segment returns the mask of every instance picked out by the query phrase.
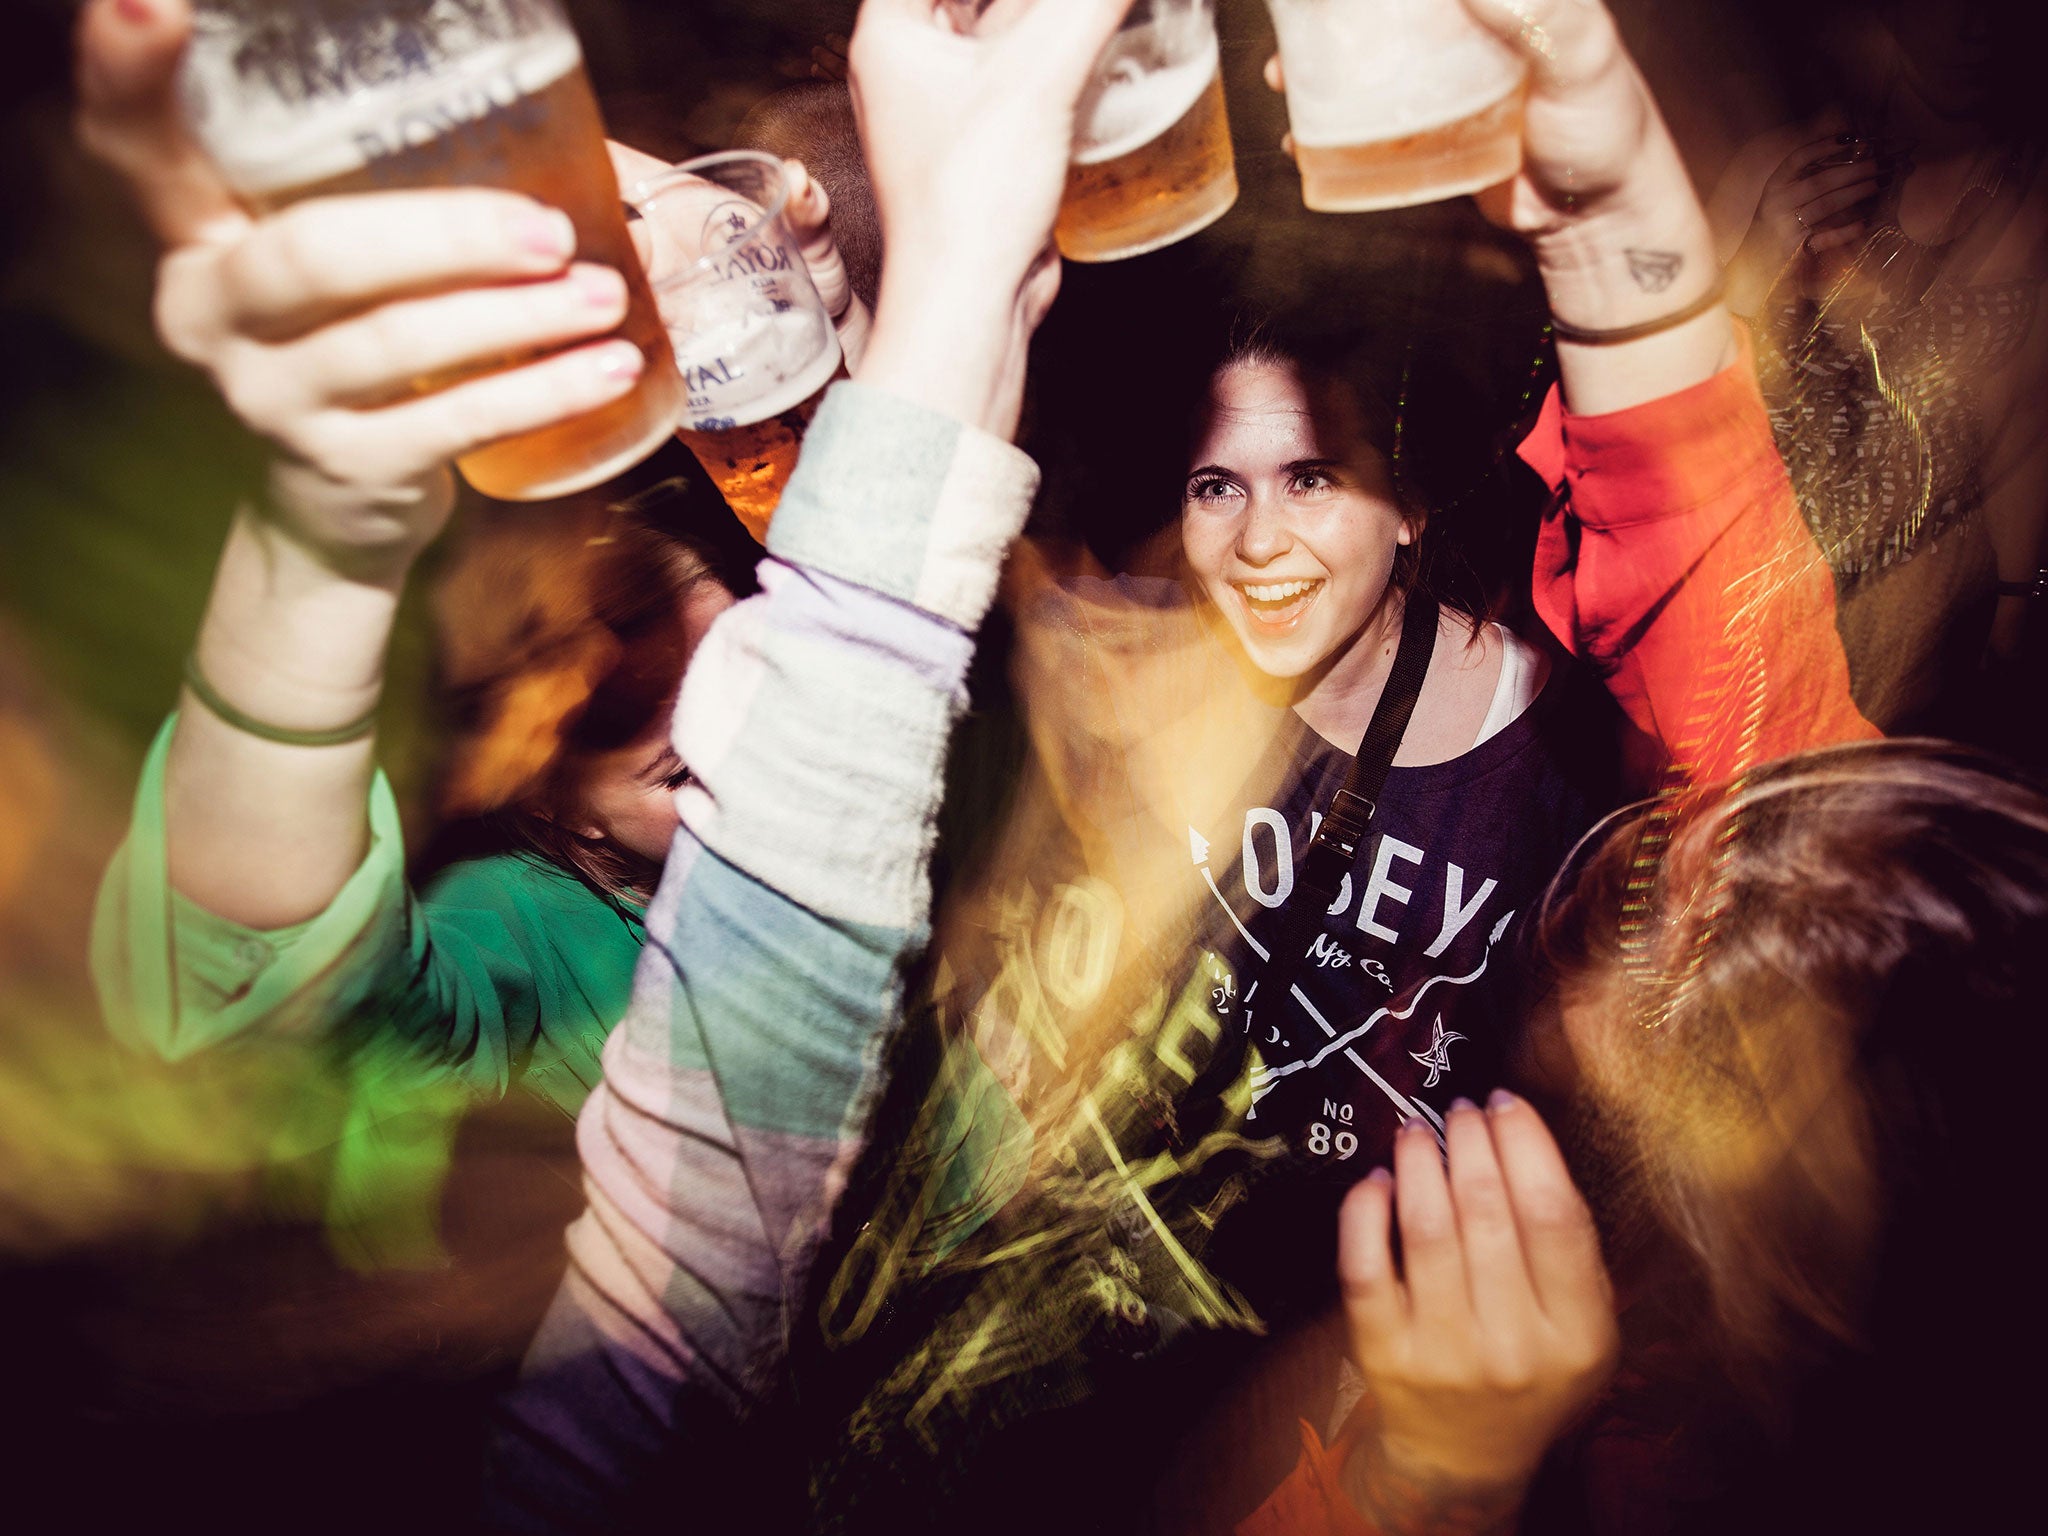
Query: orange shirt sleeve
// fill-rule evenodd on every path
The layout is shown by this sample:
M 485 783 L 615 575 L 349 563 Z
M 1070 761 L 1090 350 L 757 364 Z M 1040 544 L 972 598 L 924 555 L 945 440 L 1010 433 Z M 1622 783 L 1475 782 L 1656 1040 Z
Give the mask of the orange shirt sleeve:
M 1747 331 L 1739 329 L 1742 356 L 1728 370 L 1696 386 L 1624 411 L 1598 416 L 1572 416 L 1554 388 L 1520 455 L 1555 491 L 1539 534 L 1532 591 L 1539 616 L 1572 654 L 1596 669 L 1632 723 L 1659 743 L 1676 775 L 1697 785 L 1722 781 L 1789 752 L 1878 735 L 1853 704 L 1828 565 L 1798 511 L 1757 384 Z
M 1293 1472 L 1252 1515 L 1236 1526 L 1235 1536 L 1382 1536 L 1376 1527 L 1359 1513 L 1340 1485 L 1339 1472 L 1355 1438 L 1349 1428 L 1328 1448 L 1308 1422 L 1301 1421 L 1302 1454 Z

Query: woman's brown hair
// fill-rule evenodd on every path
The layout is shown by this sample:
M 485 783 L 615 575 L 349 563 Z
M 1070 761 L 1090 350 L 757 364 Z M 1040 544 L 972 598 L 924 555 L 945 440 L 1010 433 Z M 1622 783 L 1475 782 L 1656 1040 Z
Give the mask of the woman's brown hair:
M 455 698 L 458 729 L 442 799 L 448 812 L 487 819 L 499 841 L 571 874 L 614 901 L 642 903 L 650 896 L 660 868 L 607 840 L 578 833 L 587 758 L 622 747 L 642 733 L 675 694 L 688 655 L 683 606 L 700 583 L 718 580 L 706 551 L 626 510 L 589 501 L 549 505 L 533 520 L 501 507 L 494 528 L 465 548 L 437 595 L 443 675 Z

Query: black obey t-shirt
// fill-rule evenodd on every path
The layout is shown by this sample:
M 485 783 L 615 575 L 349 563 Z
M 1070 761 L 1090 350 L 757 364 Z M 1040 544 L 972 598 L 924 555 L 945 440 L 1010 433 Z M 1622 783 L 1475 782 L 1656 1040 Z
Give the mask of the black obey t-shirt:
M 1522 1008 L 1520 928 L 1579 837 L 1613 799 L 1616 730 L 1612 705 L 1581 669 L 1563 666 L 1525 713 L 1469 752 L 1441 764 L 1390 769 L 1369 834 L 1333 903 L 1324 912 L 1285 998 L 1269 995 L 1260 978 L 1294 902 L 1309 898 L 1295 879 L 1315 829 L 1353 762 L 1291 713 L 1272 751 L 1282 757 L 1255 781 L 1279 785 L 1269 802 L 1243 805 L 1240 843 L 1227 847 L 1190 834 L 1191 875 L 1206 896 L 1197 945 L 1223 958 L 1227 975 L 1210 993 L 1225 1038 L 1245 1047 L 1252 1100 L 1247 1135 L 1285 1138 L 1289 1155 L 1260 1173 L 1249 1196 L 1220 1229 L 1212 1263 L 1257 1303 L 1282 1315 L 1326 1292 L 1334 1269 L 1334 1208 L 1350 1184 L 1390 1158 L 1394 1132 L 1417 1113 L 1439 1128 L 1448 1104 L 1460 1095 L 1479 1101 L 1498 1083 Z
M 1336 1207 L 1351 1184 L 1388 1158 L 1401 1120 L 1495 1087 L 1520 1017 L 1519 928 L 1582 831 L 1612 798 L 1618 716 L 1594 676 L 1562 665 L 1532 707 L 1490 739 L 1448 763 L 1391 771 L 1371 833 L 1295 981 L 1303 996 L 1274 1007 L 1257 994 L 1260 954 L 1281 929 L 1315 822 L 1352 763 L 1287 710 L 1234 805 L 1204 833 L 1163 820 L 1128 752 L 1087 756 L 1095 740 L 1080 731 L 1078 798 L 1106 828 L 1104 871 L 1129 847 L 1147 879 L 1166 856 L 1199 917 L 1192 935 L 1176 926 L 1160 963 L 1162 996 L 1178 1003 L 1200 976 L 1223 1053 L 1230 1102 L 1257 1094 L 1237 1150 L 1185 1157 L 1182 1177 L 1146 1188 L 1157 1223 L 1120 1220 L 1058 1235 L 1067 1210 L 1015 1204 L 968 1242 L 1027 1254 L 1074 1252 L 1072 1269 L 1049 1261 L 1000 1323 L 1036 1337 L 1076 1332 L 1053 1356 L 995 1374 L 939 1419 L 883 1418 L 893 1431 L 830 1457 L 831 1504 L 859 1511 L 852 1524 L 919 1530 L 1038 1531 L 1075 1524 L 1074 1488 L 1087 1488 L 1086 1529 L 1228 1529 L 1287 1473 L 1299 1451 L 1296 1417 L 1328 1415 L 1313 1383 L 1279 1396 L 1266 1375 L 1274 1342 L 1315 1318 L 1335 1293 Z M 1232 720 L 1231 700 L 1203 696 L 1178 672 L 1127 717 L 1116 705 L 1118 659 L 1195 643 L 1193 613 L 1177 585 L 1124 579 L 1051 595 L 1037 618 L 1072 638 L 1046 680 L 1063 697 L 1099 704 L 1108 743 L 1150 745 L 1136 724 L 1210 708 Z M 1108 1276 L 1162 1272 L 1160 1224 L 1254 1309 L 1265 1337 L 1179 1316 L 1173 1294 L 1146 1291 L 1142 1316 L 1104 1311 L 1092 1298 Z M 904 1333 L 870 1341 L 884 1376 L 930 1336 L 933 1316 L 968 1317 L 999 1354 L 1007 1336 L 979 1312 L 990 1267 L 953 1272 L 966 1297 L 934 1287 L 888 1310 Z M 1183 1098 L 1128 1122 L 1136 1139 L 1119 1150 L 1127 1166 L 1208 1145 L 1209 1111 L 1196 1090 L 1210 1076 L 1189 1031 L 1179 1062 L 1198 1079 Z M 1243 1419 L 1228 1414 L 1246 1383 L 1263 1410 Z M 1156 1024 L 1129 1034 L 1142 1045 L 1169 1033 Z M 1143 1082 L 1177 1084 L 1187 1075 L 1161 1070 Z M 1290 1150 L 1276 1159 L 1262 1149 L 1275 1136 Z M 1227 1446 L 1207 1435 L 1219 1413 Z

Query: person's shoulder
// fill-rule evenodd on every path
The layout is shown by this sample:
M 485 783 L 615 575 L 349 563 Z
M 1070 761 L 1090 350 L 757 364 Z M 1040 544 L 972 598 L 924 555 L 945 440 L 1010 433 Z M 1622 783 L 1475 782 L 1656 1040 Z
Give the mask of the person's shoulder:
M 1453 760 L 1472 748 L 1487 716 L 1501 674 L 1504 652 L 1503 631 L 1493 624 L 1476 621 L 1446 606 L 1440 610 L 1434 647 L 1415 710 L 1394 761 L 1401 767 L 1421 766 Z
M 1445 677 L 1458 679 L 1465 688 L 1491 689 L 1497 680 L 1507 648 L 1507 631 L 1500 624 L 1476 619 L 1447 607 L 1440 612 L 1436 646 L 1432 659 L 1431 671 Z
M 2030 281 L 2037 286 L 2048 285 L 2048 145 L 2035 144 L 2014 152 L 2017 187 L 2016 207 L 2008 238 L 2000 243 L 2008 249 L 2012 277 L 2020 281 Z M 2042 327 L 2034 328 L 2037 341 Z

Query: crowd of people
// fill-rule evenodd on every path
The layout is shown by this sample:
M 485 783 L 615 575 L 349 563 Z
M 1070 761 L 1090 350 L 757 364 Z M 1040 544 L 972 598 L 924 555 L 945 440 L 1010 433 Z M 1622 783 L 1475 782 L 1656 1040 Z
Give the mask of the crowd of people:
M 134 1054 L 195 1064 L 288 1053 L 323 1107 L 279 1142 L 324 1149 L 317 1206 L 356 1265 L 434 1264 L 452 1139 L 480 1101 L 537 1098 L 574 1129 L 581 1192 L 554 1301 L 479 1420 L 474 1529 L 1432 1533 L 1976 1528 L 2025 1500 L 2023 1385 L 2038 1353 L 2023 1264 L 2025 1115 L 1987 1090 L 2026 1072 L 2048 980 L 2048 798 L 2036 784 L 2048 489 L 2039 290 L 2048 273 L 2039 133 L 2006 88 L 2015 7 L 1915 0 L 1823 8 L 1809 43 L 1834 99 L 1740 149 L 1706 199 L 1601 0 L 1456 0 L 1529 66 L 1520 173 L 1480 199 L 1497 232 L 1472 240 L 1541 306 L 1514 412 L 1415 387 L 1432 360 L 1319 282 L 1279 304 L 1185 302 L 1163 356 L 1070 391 L 1053 230 L 1085 82 L 1132 0 L 998 0 L 971 26 L 939 0 L 869 0 L 819 81 L 767 98 L 736 135 L 791 162 L 793 223 L 853 370 L 824 397 L 761 547 L 645 478 L 461 522 L 456 459 L 620 399 L 649 362 L 617 335 L 628 288 L 534 198 L 484 187 L 359 193 L 252 212 L 191 139 L 175 81 L 192 22 L 187 0 L 87 0 L 77 31 L 80 140 L 121 176 L 160 244 L 154 322 L 264 448 L 262 483 L 235 507 L 175 707 L 150 748 L 92 926 L 92 968 L 107 1031 Z M 394 628 L 413 587 L 430 589 L 451 742 L 426 858 L 378 761 Z M 1150 436 L 1091 485 L 1062 395 L 1108 389 Z M 420 395 L 411 386 L 482 357 L 538 358 Z M 1137 346 L 1088 309 L 1094 357 Z M 660 163 L 613 146 L 622 179 Z

